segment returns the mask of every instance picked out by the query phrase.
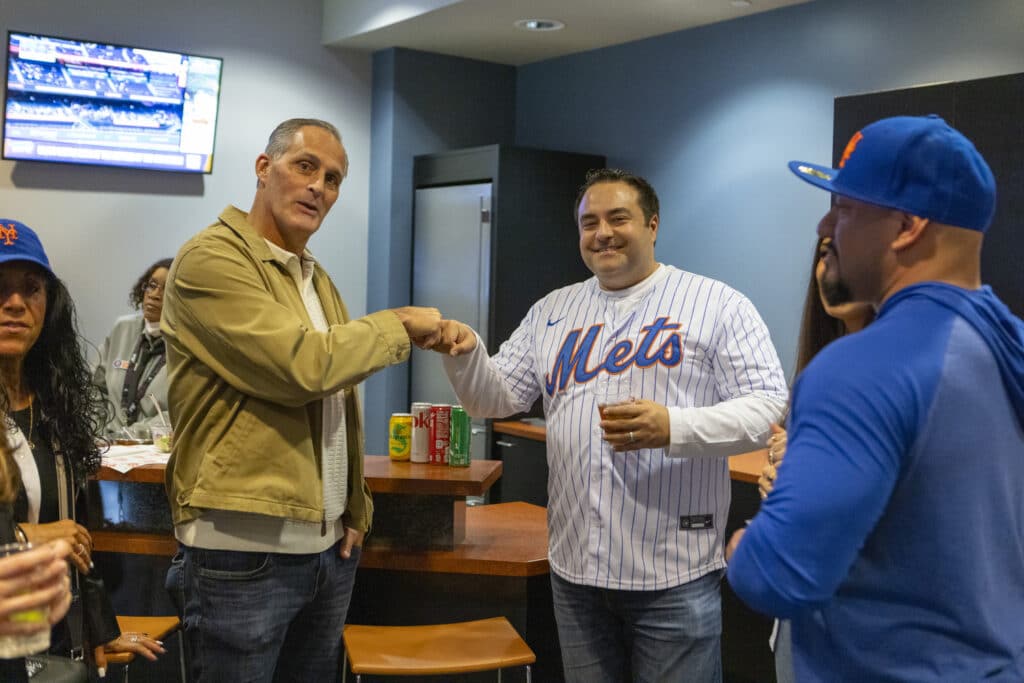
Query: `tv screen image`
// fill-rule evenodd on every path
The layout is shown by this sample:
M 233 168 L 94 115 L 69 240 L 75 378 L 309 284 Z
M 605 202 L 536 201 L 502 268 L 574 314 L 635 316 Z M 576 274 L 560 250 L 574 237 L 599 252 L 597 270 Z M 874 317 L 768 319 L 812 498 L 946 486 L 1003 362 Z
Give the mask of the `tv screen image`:
M 10 31 L 8 35 L 6 93 L 3 138 L 3 159 L 76 163 L 195 173 L 212 172 L 222 59 Z

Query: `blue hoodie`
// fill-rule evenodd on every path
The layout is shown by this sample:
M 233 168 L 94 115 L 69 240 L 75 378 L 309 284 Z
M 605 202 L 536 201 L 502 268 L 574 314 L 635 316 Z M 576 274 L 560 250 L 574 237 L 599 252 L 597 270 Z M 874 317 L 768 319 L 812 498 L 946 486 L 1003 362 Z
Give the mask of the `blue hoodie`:
M 750 525 L 727 573 L 735 592 L 756 610 L 793 620 L 794 665 L 798 681 L 1024 681 L 1024 326 L 986 287 L 973 292 L 938 283 L 924 283 L 903 289 L 885 303 L 871 327 L 831 344 L 808 366 L 795 387 L 787 453 L 776 487 Z

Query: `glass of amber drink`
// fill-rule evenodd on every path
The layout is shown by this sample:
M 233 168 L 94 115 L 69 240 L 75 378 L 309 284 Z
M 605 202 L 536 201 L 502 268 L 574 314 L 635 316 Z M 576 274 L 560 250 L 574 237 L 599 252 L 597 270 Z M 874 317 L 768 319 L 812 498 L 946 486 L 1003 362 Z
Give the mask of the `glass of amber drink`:
M 596 399 L 600 420 L 613 419 L 615 417 L 606 417 L 605 411 L 606 407 L 630 402 L 632 398 L 631 385 L 627 378 L 617 376 L 601 377 L 597 382 L 596 388 Z

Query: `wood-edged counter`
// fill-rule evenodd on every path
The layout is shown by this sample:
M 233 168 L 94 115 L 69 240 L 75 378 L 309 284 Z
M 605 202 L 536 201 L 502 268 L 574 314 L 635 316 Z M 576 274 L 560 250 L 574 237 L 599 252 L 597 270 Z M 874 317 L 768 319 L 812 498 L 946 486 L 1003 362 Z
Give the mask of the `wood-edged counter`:
M 349 622 L 376 625 L 407 625 L 461 621 L 503 615 L 519 631 L 538 657 L 533 680 L 555 683 L 562 681 L 561 659 L 553 611 L 547 554 L 546 509 L 522 502 L 467 507 L 465 539 L 452 550 L 429 550 L 419 551 L 366 545 L 363 549 L 349 613 Z M 504 670 L 502 680 L 518 683 L 523 681 L 521 670 Z M 466 675 L 467 683 L 494 681 L 493 673 Z M 432 683 L 437 677 L 412 677 L 410 683 Z M 383 680 L 363 676 L 370 683 Z
M 432 549 L 450 550 L 463 541 L 467 530 L 465 497 L 484 495 L 501 476 L 502 462 L 487 460 L 473 460 L 469 467 L 459 468 L 418 463 L 392 461 L 386 456 L 367 455 L 364 461 L 364 476 L 375 500 L 374 532 L 368 542 L 370 547 Z M 157 518 L 156 529 L 145 524 L 132 530 L 98 529 L 93 532 L 95 548 L 101 551 L 167 555 L 174 555 L 176 544 L 170 533 L 170 522 L 165 509 L 161 511 L 147 511 L 146 518 Z M 101 481 L 123 482 L 128 486 L 164 484 L 165 465 L 150 464 L 121 473 L 107 466 L 102 467 L 96 478 Z M 127 520 L 136 519 L 141 510 L 126 510 L 116 518 Z M 151 488 L 145 496 L 131 496 L 131 501 L 153 500 Z M 154 505 L 166 506 L 166 501 L 158 498 Z
M 384 456 L 366 456 L 365 478 L 375 498 L 374 530 L 362 548 L 356 585 L 349 608 L 349 623 L 403 625 L 476 619 L 501 615 L 507 617 L 538 656 L 533 679 L 556 683 L 562 681 L 561 660 L 553 612 L 547 553 L 546 508 L 520 502 L 466 507 L 464 497 L 482 495 L 501 477 L 502 467 L 499 461 L 473 461 L 468 469 L 393 461 Z M 175 553 L 177 544 L 169 528 L 162 533 L 113 530 L 92 530 L 95 550 L 103 553 L 131 553 L 118 556 L 131 567 L 138 594 L 158 591 L 167 569 L 167 558 Z M 382 527 L 389 523 L 414 531 L 440 517 L 453 518 L 461 521 L 462 536 L 448 548 L 417 547 L 407 538 L 386 537 Z M 146 465 L 122 474 L 104 467 L 98 475 L 101 483 L 120 487 L 119 497 L 127 501 L 126 489 L 145 489 L 144 499 L 158 493 L 166 516 L 166 500 L 163 496 L 164 465 Z M 523 680 L 518 670 L 504 671 L 503 680 L 519 683 Z M 493 680 L 493 674 L 468 674 L 467 683 Z M 145 604 L 146 595 L 132 595 L 133 604 Z M 409 683 L 425 683 L 434 679 L 411 678 Z M 376 683 L 377 679 L 363 676 L 367 683 Z
M 370 544 L 364 548 L 359 568 L 386 569 L 401 571 L 425 571 L 439 573 L 527 577 L 545 575 L 549 573 L 546 509 L 521 502 L 467 507 L 466 512 L 466 530 L 464 540 L 451 550 L 414 550 Z
M 761 449 L 729 457 L 730 476 L 733 480 L 756 484 L 763 468 L 767 463 L 767 449 Z M 542 442 L 546 440 L 546 432 L 545 427 L 532 423 L 517 421 L 497 421 L 492 424 L 492 430 L 496 433 L 519 437 Z
M 501 462 L 486 460 L 474 460 L 469 467 L 459 468 L 408 462 L 396 462 L 385 456 L 365 455 L 364 460 L 364 477 L 372 493 L 473 496 L 483 495 L 502 474 Z M 161 464 L 138 466 L 125 474 L 106 466 L 101 467 L 95 478 L 102 481 L 113 481 L 163 484 L 166 466 Z

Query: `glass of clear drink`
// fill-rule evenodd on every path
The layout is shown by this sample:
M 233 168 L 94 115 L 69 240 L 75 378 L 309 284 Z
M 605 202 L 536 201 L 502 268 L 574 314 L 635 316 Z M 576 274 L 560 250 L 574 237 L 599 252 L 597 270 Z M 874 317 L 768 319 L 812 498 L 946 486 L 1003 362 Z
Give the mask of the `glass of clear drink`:
M 50 628 L 48 624 L 49 606 L 44 606 L 9 614 L 6 618 L 11 621 L 18 622 L 28 622 L 45 625 L 44 627 L 32 633 L 0 635 L 0 659 L 12 659 L 44 651 L 50 647 Z M 0 558 L 6 557 L 32 549 L 32 543 L 9 543 L 0 546 Z

